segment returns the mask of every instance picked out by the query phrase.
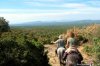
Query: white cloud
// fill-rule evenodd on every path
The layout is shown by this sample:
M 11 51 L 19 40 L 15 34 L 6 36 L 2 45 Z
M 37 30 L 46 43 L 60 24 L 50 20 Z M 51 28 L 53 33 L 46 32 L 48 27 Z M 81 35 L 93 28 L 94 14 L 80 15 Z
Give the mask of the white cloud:
M 29 2 L 25 2 L 23 3 L 29 6 L 40 7 L 49 7 L 47 8 L 52 7 L 60 7 L 61 4 L 59 4 L 47 3 L 41 2 L 43 3 L 39 2 L 35 2 L 27 1 Z
M 73 19 L 71 20 L 80 19 L 88 19 L 86 18 L 90 19 L 89 18 L 93 19 L 91 18 L 95 19 L 99 19 L 100 16 L 98 15 L 100 15 L 100 1 L 92 1 L 94 0 L 83 2 L 85 3 L 78 3 L 72 2 L 68 3 L 70 2 L 66 2 L 63 0 L 24 0 L 21 2 L 25 2 L 23 3 L 25 4 L 21 3 L 25 6 L 30 7 L 30 9 L 20 9 L 22 8 L 18 9 L 0 9 L 0 16 L 6 17 L 5 18 L 9 21 L 11 22 L 9 23 L 18 23 L 22 22 L 35 21 L 48 21 L 52 20 L 50 21 L 55 20 L 69 20 Z M 93 7 L 95 6 L 99 6 L 99 7 Z M 52 9 L 49 9 L 50 8 Z
M 64 0 L 27 0 L 25 1 L 36 2 L 60 2 Z
M 9 22 L 13 24 L 14 23 L 21 23 L 19 22 L 23 23 L 22 22 L 35 21 L 48 21 L 52 20 L 50 21 L 55 20 L 63 20 L 64 19 L 66 15 L 77 14 L 79 13 L 77 12 L 66 12 L 62 13 L 42 13 L 34 14 L 36 13 L 26 14 L 0 14 L 0 16 L 4 17 L 5 18 L 9 21 L 11 21 Z
M 45 6 L 45 4 L 37 2 L 23 2 L 26 4 L 32 6 Z
M 73 8 L 82 8 L 89 7 L 85 4 L 73 3 L 66 3 L 62 5 L 62 7 Z
M 17 10 L 16 9 L 12 10 L 14 9 L 0 9 L 0 14 L 1 17 L 5 17 L 9 22 L 10 20 L 10 24 L 13 23 L 11 24 L 16 23 L 21 23 L 19 22 L 23 23 L 21 22 L 35 21 L 48 21 L 52 20 L 50 21 L 56 20 L 54 21 L 58 20 L 56 21 L 61 20 L 69 20 L 73 19 L 71 20 L 80 19 L 88 19 L 86 18 L 90 19 L 88 18 L 95 19 L 99 19 L 100 12 L 99 14 L 100 10 L 100 8 L 97 8 L 89 7 L 87 8 L 79 8 L 71 10 L 37 10 L 36 9 L 34 13 L 34 10 L 30 10 L 26 9 L 28 10 L 22 9 L 18 9 L 17 11 L 19 11 L 23 12 L 25 11 L 28 13 L 12 13 L 12 11 L 16 11 Z M 9 11 L 10 12 L 11 10 L 11 13 L 2 13 L 1 11 L 6 11 L 4 12 Z M 35 13 L 37 11 L 39 12 Z
M 84 4 L 82 4 L 72 3 L 74 4 L 70 3 L 68 4 L 63 4 L 58 6 L 56 5 L 58 7 L 67 7 L 64 9 L 50 9 L 52 10 L 48 9 L 49 10 L 45 9 L 0 9 L 0 16 L 3 16 L 4 17 L 13 24 L 14 23 L 21 23 L 19 22 L 23 23 L 21 22 L 36 21 L 48 21 L 52 20 L 50 21 L 56 20 L 54 21 L 58 20 L 56 21 L 61 20 L 68 20 L 83 19 L 90 19 L 88 18 L 93 19 L 100 19 L 99 16 L 100 18 L 99 14 L 100 16 L 100 8 L 98 7 L 91 7 Z M 73 9 L 65 9 L 67 8 L 75 8 Z
M 0 13 L 60 13 L 66 11 L 64 10 L 58 9 L 54 10 L 54 9 L 49 10 L 45 9 L 0 9 Z
M 88 7 L 87 8 L 83 8 L 75 9 L 75 11 L 78 11 L 82 13 L 88 14 L 92 14 L 95 13 L 93 14 L 97 13 L 100 14 L 99 11 L 100 13 L 100 8 Z
M 91 4 L 93 6 L 100 6 L 100 0 L 90 0 L 92 1 L 88 1 L 87 4 Z
M 87 19 L 100 19 L 99 16 L 100 14 L 97 14 L 100 12 L 95 13 L 95 11 L 91 12 L 89 12 L 78 10 L 79 11 L 75 10 L 73 11 L 66 11 L 62 13 L 36 13 L 38 14 L 34 13 L 32 13 L 28 14 L 30 13 L 24 14 L 0 14 L 0 16 L 1 16 L 7 19 L 10 23 L 11 24 L 17 23 L 21 23 L 33 21 L 53 21 L 66 20 L 74 20 Z
M 38 7 L 48 7 L 46 8 L 52 7 L 65 8 L 82 8 L 91 7 L 89 5 L 80 3 L 54 3 L 56 4 L 52 3 L 45 3 L 41 2 L 43 3 L 39 2 L 33 2 L 29 1 L 27 2 L 23 2 L 27 5 Z

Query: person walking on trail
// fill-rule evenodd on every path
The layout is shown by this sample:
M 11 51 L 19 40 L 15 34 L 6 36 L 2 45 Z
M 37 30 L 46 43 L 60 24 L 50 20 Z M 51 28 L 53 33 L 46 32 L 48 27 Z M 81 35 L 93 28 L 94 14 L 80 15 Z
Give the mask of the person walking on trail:
M 60 46 L 61 47 L 65 48 L 65 43 L 66 45 L 64 38 L 63 40 L 63 35 L 59 35 L 59 39 L 54 42 L 53 43 L 57 44 L 57 48 L 56 48 L 55 52 L 57 55 L 57 50 Z
M 67 57 L 68 53 L 71 53 L 69 52 L 73 51 L 78 53 L 81 60 L 80 61 L 84 60 L 83 59 L 83 58 L 80 52 L 78 51 L 77 46 L 77 41 L 74 36 L 75 36 L 73 32 L 70 32 L 66 35 L 68 36 L 67 41 L 66 48 L 69 48 L 67 49 L 66 50 L 64 54 L 64 58 Z

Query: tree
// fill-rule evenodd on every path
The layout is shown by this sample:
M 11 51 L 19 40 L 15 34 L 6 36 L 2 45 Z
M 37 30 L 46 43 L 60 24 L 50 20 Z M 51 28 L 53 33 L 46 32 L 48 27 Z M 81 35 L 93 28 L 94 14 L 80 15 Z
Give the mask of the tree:
M 4 17 L 0 17 L 0 32 L 6 32 L 10 30 L 10 28 L 8 22 Z

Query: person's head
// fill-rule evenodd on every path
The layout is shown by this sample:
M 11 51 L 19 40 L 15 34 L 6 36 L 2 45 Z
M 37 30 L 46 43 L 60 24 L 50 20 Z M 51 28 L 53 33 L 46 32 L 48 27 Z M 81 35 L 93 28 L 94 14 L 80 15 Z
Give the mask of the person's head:
M 68 31 L 68 35 L 67 33 L 68 37 L 72 37 L 73 38 L 75 36 L 73 32 L 71 30 L 69 33 Z
M 63 35 L 59 35 L 59 37 L 57 38 L 62 39 L 63 37 Z

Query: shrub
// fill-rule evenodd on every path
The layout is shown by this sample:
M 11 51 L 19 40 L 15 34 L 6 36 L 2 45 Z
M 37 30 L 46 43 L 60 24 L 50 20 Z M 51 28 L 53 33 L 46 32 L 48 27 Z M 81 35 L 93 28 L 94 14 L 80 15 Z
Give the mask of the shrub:
M 10 32 L 6 32 L 8 33 L 4 33 L 1 35 L 0 42 L 0 66 L 42 66 L 40 65 L 45 66 L 49 66 L 48 61 L 47 55 L 44 51 L 44 46 L 40 43 L 34 40 L 35 41 L 28 41 L 27 38 L 26 40 L 24 35 L 20 33 L 21 34 L 16 34 L 16 35 Z
M 6 32 L 10 30 L 10 28 L 7 21 L 5 21 L 7 20 L 3 18 L 5 17 L 0 17 L 0 32 Z

